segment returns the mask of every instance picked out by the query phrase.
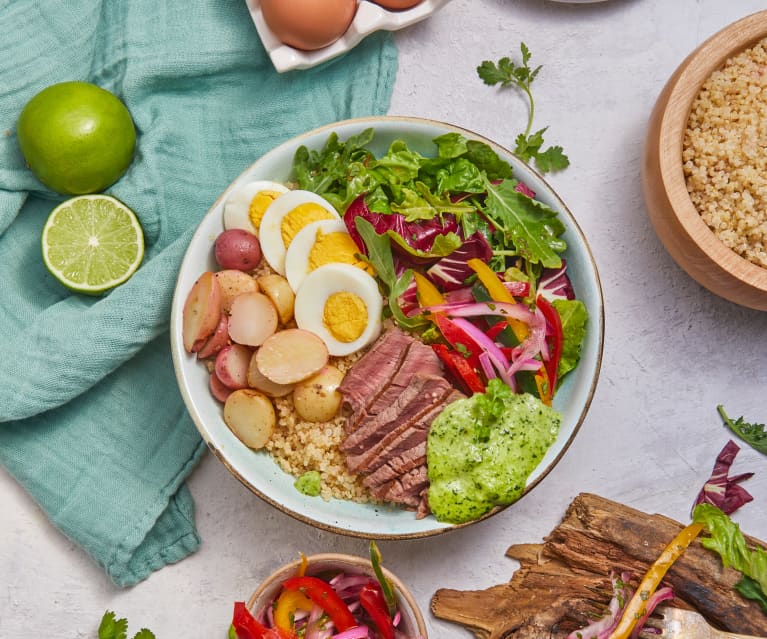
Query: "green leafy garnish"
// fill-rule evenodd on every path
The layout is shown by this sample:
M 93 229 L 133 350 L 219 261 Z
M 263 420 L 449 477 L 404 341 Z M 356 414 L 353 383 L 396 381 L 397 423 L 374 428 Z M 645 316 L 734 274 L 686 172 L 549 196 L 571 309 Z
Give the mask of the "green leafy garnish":
M 579 300 L 555 299 L 552 304 L 561 317 L 563 336 L 563 344 L 561 357 L 557 370 L 557 378 L 560 382 L 562 377 L 576 367 L 580 359 L 582 345 L 586 331 L 585 327 L 588 319 L 588 312 L 583 302 Z
M 767 431 L 764 424 L 752 423 L 745 422 L 742 416 L 733 421 L 725 412 L 722 405 L 718 405 L 717 410 L 727 426 L 741 439 L 756 450 L 767 455 Z
M 114 612 L 110 611 L 106 611 L 101 621 L 98 631 L 98 639 L 127 639 L 128 622 L 126 618 L 117 619 Z M 134 635 L 132 639 L 156 639 L 154 634 L 146 628 L 142 628 L 139 632 Z
M 532 132 L 535 110 L 535 103 L 530 87 L 543 66 L 538 66 L 533 69 L 529 65 L 531 54 L 526 44 L 521 42 L 522 64 L 515 63 L 508 57 L 501 58 L 498 62 L 484 61 L 477 68 L 478 76 L 488 85 L 499 85 L 503 88 L 516 87 L 526 96 L 528 103 L 528 119 L 525 131 L 519 134 L 515 140 L 516 146 L 514 152 L 525 161 L 535 160 L 536 167 L 543 173 L 560 170 L 569 166 L 569 161 L 561 146 L 553 146 L 543 149 L 544 141 L 543 134 L 547 131 L 548 127 Z
M 379 582 L 389 613 L 392 617 L 397 613 L 397 607 L 396 598 L 393 586 L 383 573 L 381 561 L 382 561 L 381 554 L 375 542 L 371 540 L 369 548 L 371 563 L 376 577 Z
M 767 551 L 760 547 L 751 550 L 737 523 L 733 522 L 726 514 L 716 507 L 706 502 L 696 506 L 693 512 L 693 521 L 703 524 L 710 536 L 702 539 L 701 544 L 706 548 L 719 554 L 725 568 L 730 566 L 743 574 L 744 578 L 738 583 L 738 590 L 750 599 L 759 600 L 766 612 L 764 602 L 767 597 Z

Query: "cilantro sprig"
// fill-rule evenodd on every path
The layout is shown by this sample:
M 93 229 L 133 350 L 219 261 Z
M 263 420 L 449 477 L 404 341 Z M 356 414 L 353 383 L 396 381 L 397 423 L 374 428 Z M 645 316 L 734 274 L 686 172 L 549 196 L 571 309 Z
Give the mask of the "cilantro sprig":
M 111 611 L 106 611 L 101 621 L 98 631 L 98 639 L 127 639 L 128 622 L 126 618 L 117 619 L 115 613 Z M 156 639 L 154 634 L 146 628 L 142 628 L 139 632 L 134 635 L 132 639 Z
M 523 41 L 520 46 L 522 57 L 521 64 L 515 62 L 508 57 L 504 57 L 496 62 L 485 60 L 477 68 L 477 73 L 484 83 L 491 86 L 500 85 L 501 88 L 515 87 L 524 94 L 528 102 L 528 117 L 526 129 L 516 137 L 514 153 L 527 162 L 533 159 L 537 167 L 542 173 L 561 170 L 569 166 L 569 158 L 565 155 L 561 146 L 550 146 L 544 149 L 544 135 L 548 127 L 532 132 L 535 113 L 535 103 L 531 89 L 531 85 L 540 72 L 542 64 L 532 69 L 529 64 L 532 55 Z

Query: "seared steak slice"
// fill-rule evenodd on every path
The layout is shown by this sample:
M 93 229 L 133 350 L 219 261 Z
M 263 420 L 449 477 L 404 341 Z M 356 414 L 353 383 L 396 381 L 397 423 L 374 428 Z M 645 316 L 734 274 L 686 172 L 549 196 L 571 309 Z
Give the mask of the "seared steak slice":
M 444 373 L 439 359 L 432 349 L 419 341 L 413 341 L 408 350 L 396 373 L 388 384 L 372 402 L 367 410 L 369 414 L 375 415 L 393 403 L 397 397 L 411 382 L 415 375 L 442 377 Z
M 344 414 L 353 416 L 363 411 L 380 393 L 396 373 L 405 357 L 413 338 L 396 328 L 387 331 L 376 341 L 372 347 L 353 367 L 344 378 L 338 389 L 343 396 L 342 407 Z
M 422 416 L 437 405 L 442 405 L 445 398 L 453 392 L 453 387 L 443 378 L 433 377 L 424 379 L 419 377 L 413 381 L 413 385 L 407 389 L 408 400 L 400 410 L 386 411 L 387 420 L 375 418 L 366 423 L 342 443 L 341 449 L 347 452 L 347 465 L 352 472 L 369 473 L 371 464 L 377 467 L 375 460 L 382 451 Z M 431 420 L 422 427 L 421 439 L 425 439 Z M 363 433 L 360 437 L 356 437 L 351 447 L 346 442 L 359 433 Z
M 422 465 L 412 470 L 401 477 L 371 491 L 374 497 L 388 501 L 397 503 L 401 503 L 412 508 L 417 508 L 421 500 L 421 494 L 428 486 L 428 478 L 426 466 Z
M 363 481 L 364 485 L 372 489 L 387 483 L 397 478 L 426 463 L 426 440 L 424 439 L 411 448 L 406 449 L 379 466 L 369 475 Z

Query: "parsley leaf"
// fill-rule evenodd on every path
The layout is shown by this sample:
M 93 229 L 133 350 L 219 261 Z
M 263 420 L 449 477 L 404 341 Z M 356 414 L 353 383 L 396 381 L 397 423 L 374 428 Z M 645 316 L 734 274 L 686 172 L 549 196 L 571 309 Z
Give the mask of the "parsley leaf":
M 516 87 L 525 95 L 528 102 L 528 119 L 525 131 L 516 137 L 515 154 L 525 161 L 534 160 L 537 167 L 542 173 L 561 170 L 569 166 L 569 158 L 565 155 L 561 146 L 553 146 L 543 149 L 544 141 L 543 134 L 547 131 L 548 127 L 532 132 L 535 109 L 535 103 L 530 86 L 541 70 L 541 64 L 533 69 L 528 65 L 532 55 L 523 41 L 520 46 L 522 57 L 522 64 L 515 63 L 508 57 L 501 58 L 497 63 L 487 60 L 482 62 L 477 68 L 477 73 L 484 83 L 491 86 L 498 85 L 502 88 Z
M 752 423 L 745 422 L 742 416 L 733 421 L 725 412 L 722 405 L 718 405 L 717 410 L 727 426 L 741 439 L 756 450 L 767 455 L 767 432 L 764 424 Z
M 128 623 L 126 618 L 117 619 L 114 612 L 110 611 L 106 611 L 103 616 L 98 631 L 98 639 L 127 639 Z M 134 635 L 133 639 L 156 639 L 154 634 L 146 628 L 142 628 L 138 633 Z

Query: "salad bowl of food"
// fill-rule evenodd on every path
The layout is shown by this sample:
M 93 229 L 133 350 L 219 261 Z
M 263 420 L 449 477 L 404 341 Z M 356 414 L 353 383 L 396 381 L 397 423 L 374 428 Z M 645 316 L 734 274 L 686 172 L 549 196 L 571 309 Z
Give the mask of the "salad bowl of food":
M 599 375 L 603 341 L 603 302 L 598 272 L 584 235 L 568 209 L 539 175 L 505 149 L 469 131 L 444 123 L 414 118 L 380 117 L 338 122 L 297 137 L 261 157 L 224 191 L 200 224 L 189 245 L 178 276 L 171 317 L 172 352 L 179 387 L 190 414 L 210 449 L 243 484 L 281 511 L 319 528 L 365 538 L 411 538 L 438 534 L 490 516 L 529 493 L 564 454 L 586 416 Z
M 235 604 L 232 627 L 237 630 L 248 632 L 254 625 L 257 631 L 275 629 L 290 636 L 325 637 L 342 633 L 361 639 L 382 639 L 386 637 L 401 639 L 427 639 L 427 633 L 423 616 L 414 597 L 402 581 L 380 563 L 377 547 L 371 545 L 371 560 L 353 555 L 334 553 L 325 553 L 302 557 L 278 569 L 265 579 L 247 601 Z M 251 633 L 244 636 L 271 636 Z

